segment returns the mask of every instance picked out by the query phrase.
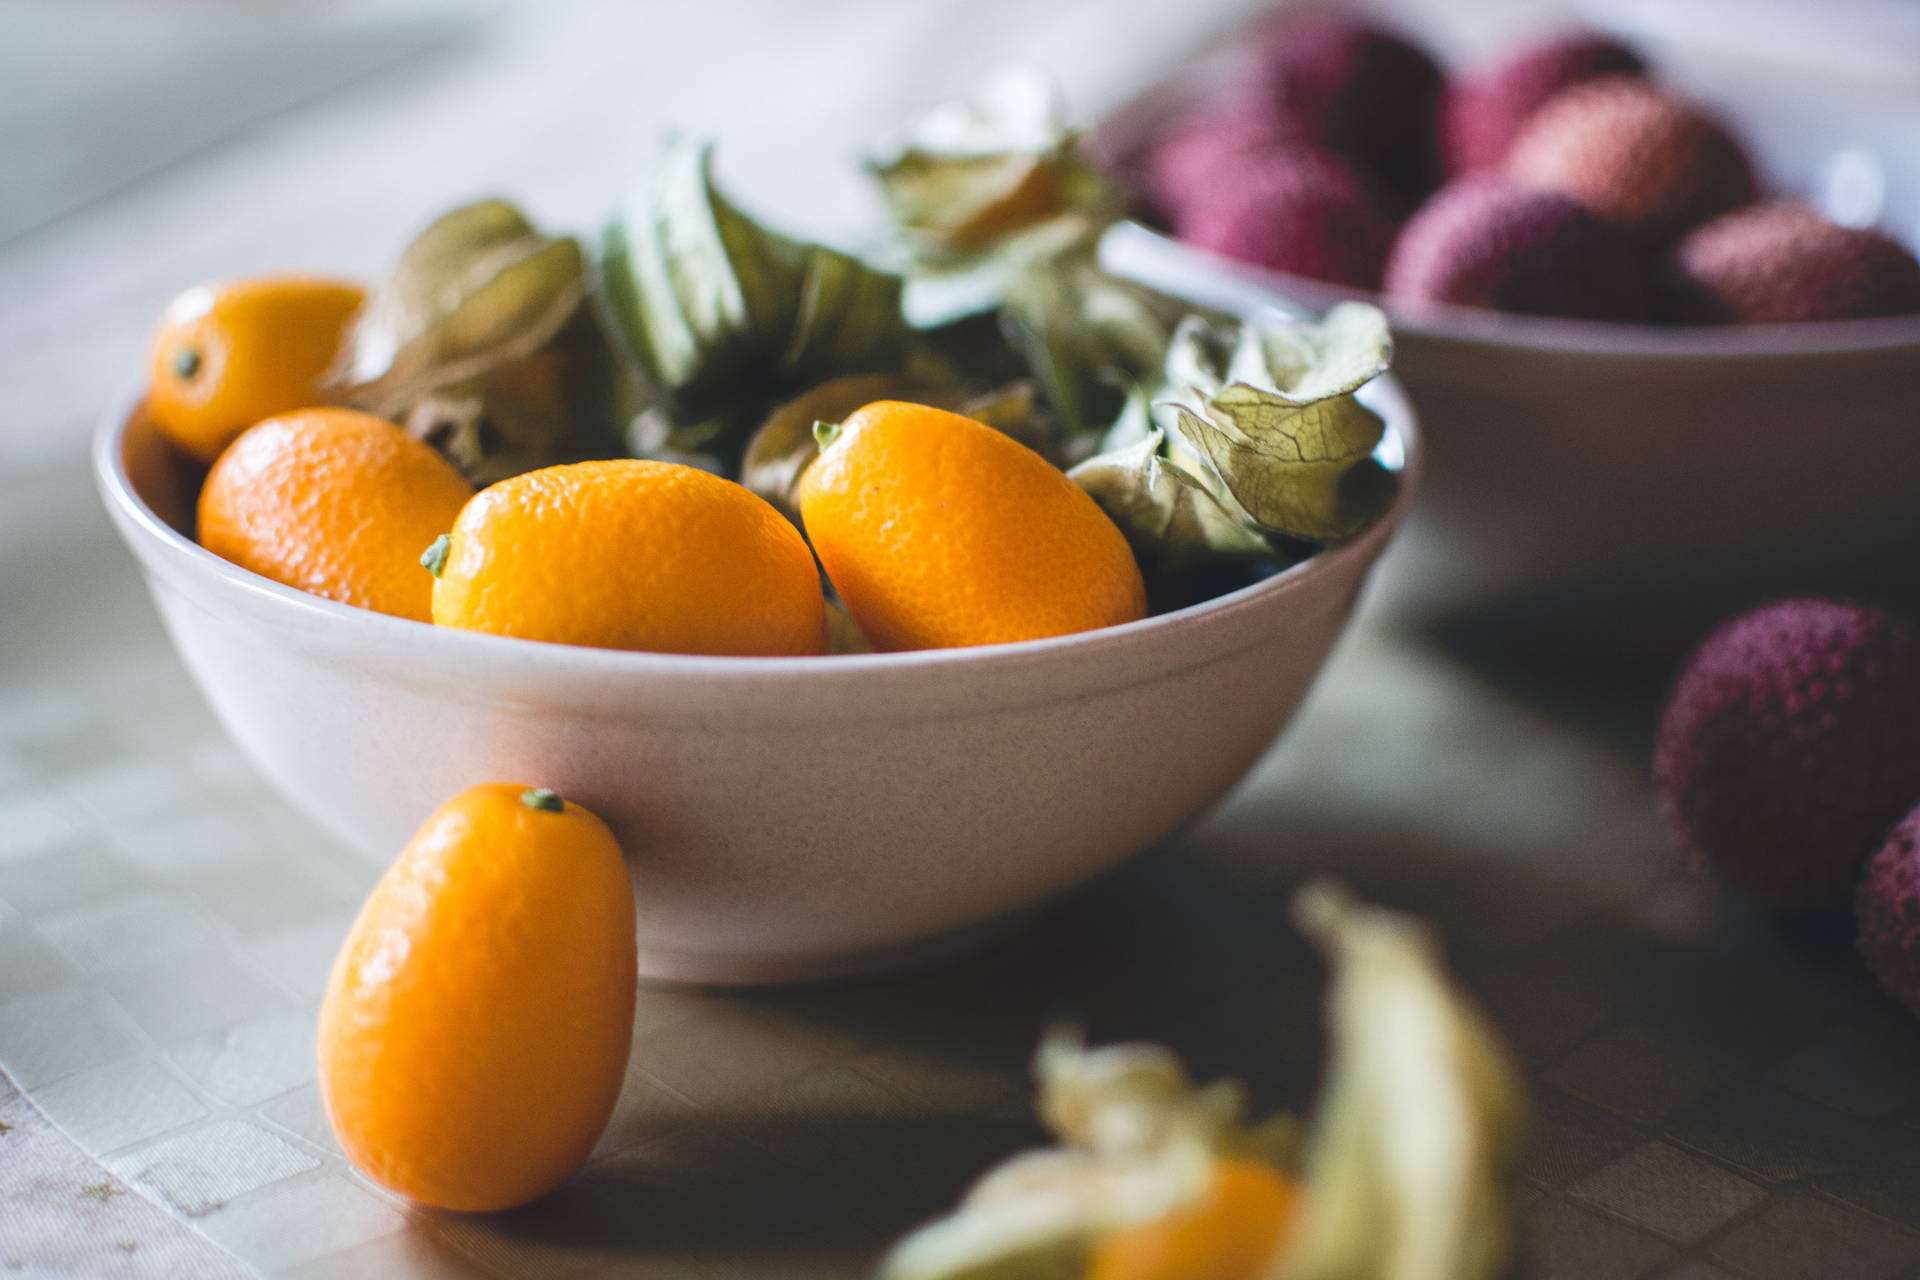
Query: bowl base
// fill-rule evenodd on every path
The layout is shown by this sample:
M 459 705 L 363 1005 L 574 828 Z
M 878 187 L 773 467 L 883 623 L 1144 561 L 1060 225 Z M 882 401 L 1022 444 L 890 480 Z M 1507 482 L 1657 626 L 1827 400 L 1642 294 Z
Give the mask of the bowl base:
M 641 981 L 653 984 L 734 987 L 805 983 L 864 978 L 948 960 L 985 947 L 1021 930 L 1051 904 L 1043 902 L 1024 906 L 977 923 L 931 937 L 863 951 L 769 955 L 680 952 L 639 949 L 638 966 Z

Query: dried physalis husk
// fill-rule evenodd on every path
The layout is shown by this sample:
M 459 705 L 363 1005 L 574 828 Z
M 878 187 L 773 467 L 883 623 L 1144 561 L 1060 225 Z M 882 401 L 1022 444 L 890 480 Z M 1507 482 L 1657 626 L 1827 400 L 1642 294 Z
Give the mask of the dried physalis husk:
M 475 483 L 484 484 L 540 466 L 620 452 L 614 405 L 617 371 L 605 337 L 588 305 L 584 257 L 576 240 L 542 234 L 511 203 L 491 199 L 454 210 L 434 222 L 409 245 L 391 276 L 377 288 L 357 321 L 330 384 L 344 401 L 400 423 L 437 447 Z
M 1354 394 L 1390 366 L 1392 348 L 1385 317 L 1370 305 L 1344 302 L 1317 323 L 1264 314 L 1237 326 L 1216 324 L 1196 315 L 1181 322 L 1167 350 L 1160 386 L 1149 402 L 1136 395 L 1109 432 L 1102 451 L 1071 473 L 1121 527 L 1146 565 L 1176 570 L 1212 560 L 1270 556 L 1276 538 L 1328 544 L 1354 537 L 1390 506 L 1398 479 L 1374 457 L 1384 435 L 1384 421 Z
M 1022 67 L 993 75 L 973 100 L 942 105 L 909 127 L 885 155 L 870 164 L 891 212 L 897 235 L 910 261 L 905 310 L 915 326 L 929 328 L 996 307 L 1009 282 L 1029 263 L 1052 258 L 1074 246 L 1091 244 L 1105 228 L 1124 214 L 1124 199 L 1081 160 L 1056 87 L 1042 74 Z
M 826 628 L 828 641 L 827 652 L 834 655 L 865 654 L 874 652 L 872 645 L 844 607 L 838 600 L 829 598 L 825 605 Z
M 640 367 L 666 398 L 661 407 L 663 448 L 700 449 L 726 459 L 735 454 L 768 399 L 849 372 L 898 368 L 904 357 L 907 329 L 900 312 L 901 279 L 830 248 L 788 240 L 760 226 L 725 199 L 711 181 L 711 147 L 676 141 L 653 170 L 634 186 L 605 230 L 601 280 L 607 306 Z
M 1059 419 L 1063 438 L 1083 444 L 1090 453 L 1124 404 L 1130 388 L 1159 378 L 1177 324 L 1193 307 L 1107 273 L 1099 265 L 1092 242 L 1056 255 L 1027 263 L 1008 280 L 1001 299 L 999 321 L 1006 340 L 1022 356 Z
M 1271 556 L 1274 550 L 1266 534 L 1220 500 L 1199 478 L 1166 456 L 1166 434 L 1158 427 L 1143 424 L 1139 436 L 1078 464 L 1070 474 L 1120 527 L 1144 565 L 1172 573 L 1212 560 L 1259 560 Z M 1147 424 L 1149 411 L 1144 397 L 1136 395 L 1130 402 L 1123 421 Z
M 1178 1057 L 1156 1045 L 1126 1044 L 1087 1049 L 1072 1030 L 1056 1029 L 1043 1042 L 1035 1062 L 1040 1117 L 1060 1146 L 1017 1154 L 978 1180 L 954 1212 L 915 1231 L 891 1252 L 880 1269 L 883 1280 L 1078 1280 L 1093 1246 L 1108 1232 L 1160 1217 L 1201 1194 L 1225 1135 L 1243 1126 L 1244 1097 L 1233 1083 L 1194 1089 Z
M 1408 917 L 1356 904 L 1340 887 L 1321 882 L 1296 895 L 1294 917 L 1329 960 L 1331 1056 L 1309 1139 L 1288 1116 L 1248 1126 L 1242 1089 L 1231 1081 L 1195 1088 L 1177 1057 L 1156 1045 L 1122 1045 L 1087 1050 L 1073 1033 L 1052 1032 L 1038 1054 L 1039 1114 L 1059 1146 L 1017 1154 L 978 1181 L 953 1212 L 909 1235 L 882 1262 L 881 1280 L 1082 1280 L 1092 1251 L 1111 1233 L 1159 1218 L 1199 1198 L 1220 1156 L 1260 1159 L 1303 1186 L 1300 1208 L 1263 1280 L 1488 1280 L 1502 1264 L 1506 1236 L 1501 1174 L 1511 1148 L 1520 1102 L 1514 1073 L 1480 1015 L 1452 985 L 1428 929 Z
M 1481 1280 L 1501 1272 L 1508 1242 L 1504 1171 L 1522 1121 L 1523 1097 L 1516 1073 L 1485 1017 L 1452 986 L 1431 928 L 1407 916 L 1358 903 L 1339 885 L 1321 882 L 1298 893 L 1292 909 L 1296 925 L 1325 956 L 1335 975 L 1328 1001 L 1331 1053 L 1304 1163 L 1308 1208 L 1272 1280 Z

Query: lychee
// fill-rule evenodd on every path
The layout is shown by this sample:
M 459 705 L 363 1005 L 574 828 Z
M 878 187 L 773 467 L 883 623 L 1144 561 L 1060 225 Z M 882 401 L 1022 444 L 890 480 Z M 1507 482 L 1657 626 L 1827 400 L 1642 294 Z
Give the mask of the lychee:
M 1872 971 L 1891 995 L 1920 1017 L 1920 808 L 1914 809 L 1894 827 L 1879 850 L 1872 857 L 1854 900 L 1859 951 Z
M 1362 289 L 1376 288 L 1392 227 L 1351 165 L 1339 156 L 1323 148 L 1297 144 L 1272 151 L 1222 172 L 1221 179 L 1186 198 L 1174 224 L 1178 237 L 1206 249 L 1256 265 Z
M 1645 320 L 1650 308 L 1651 265 L 1649 252 L 1631 237 L 1564 196 L 1524 189 L 1490 176 L 1459 179 L 1433 196 L 1401 229 L 1386 265 L 1384 291 L 1399 298 L 1474 306 L 1528 314 L 1620 321 Z
M 1709 218 L 1752 200 L 1756 191 L 1751 167 L 1739 143 L 1718 123 L 1697 108 L 1632 76 L 1608 76 L 1573 85 L 1539 108 L 1514 139 L 1503 167 L 1507 176 L 1521 185 L 1567 195 L 1598 215 L 1655 240 L 1668 241 Z
M 1789 202 L 1768 202 L 1725 213 L 1689 233 L 1673 250 L 1667 269 L 1668 309 L 1674 318 L 1693 323 L 1779 323 L 1890 316 L 1920 311 L 1920 262 L 1902 245 L 1877 230 L 1840 227 L 1807 207 Z
M 1323 13 L 1311 15 L 1285 14 L 1270 21 L 1253 36 L 1254 91 L 1267 101 L 1271 111 L 1302 139 L 1329 147 L 1383 180 L 1409 209 L 1437 184 L 1440 174 L 1437 121 L 1443 74 L 1431 56 L 1408 40 L 1378 26 L 1347 16 Z
M 1723 625 L 1692 656 L 1675 685 L 1660 723 L 1653 770 L 1670 828 L 1701 866 L 1778 909 L 1796 911 L 1843 907 L 1849 902 L 1861 865 L 1920 796 L 1920 634 L 1903 618 L 1862 604 L 1795 598 L 1762 606 Z
M 1561 91 L 1579 82 L 1610 74 L 1638 74 L 1647 68 L 1636 51 L 1610 38 L 1585 32 L 1567 35 L 1533 44 L 1484 72 L 1448 86 L 1441 103 L 1441 143 L 1450 172 L 1457 174 L 1499 167 L 1516 135 L 1538 108 Z
M 1204 199 L 1214 188 L 1233 184 L 1237 170 L 1299 140 L 1262 104 L 1239 101 L 1196 114 L 1174 126 L 1153 148 L 1147 160 L 1147 188 L 1153 203 L 1171 221 L 1177 221 L 1181 208 L 1197 199 Z

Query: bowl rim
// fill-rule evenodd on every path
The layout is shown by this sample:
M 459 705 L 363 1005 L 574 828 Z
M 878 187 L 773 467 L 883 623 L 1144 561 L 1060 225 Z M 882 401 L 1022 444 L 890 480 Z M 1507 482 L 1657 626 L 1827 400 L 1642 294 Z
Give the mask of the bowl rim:
M 1357 539 L 1318 552 L 1264 579 L 1197 603 L 1127 623 L 1041 639 L 976 646 L 878 653 L 783 656 L 692 655 L 582 646 L 465 631 L 363 609 L 286 586 L 216 556 L 163 519 L 136 488 L 127 470 L 124 444 L 143 403 L 137 391 L 112 402 L 95 431 L 90 452 L 97 489 L 145 571 L 278 613 L 289 622 L 302 619 L 334 629 L 360 628 L 362 636 L 430 646 L 450 659 L 537 662 L 581 676 L 749 682 L 779 679 L 819 681 L 835 677 L 969 666 L 1004 668 L 1134 644 L 1144 638 L 1188 632 L 1264 608 L 1273 597 L 1293 595 L 1315 579 L 1339 574 L 1349 562 L 1358 562 L 1358 580 L 1404 520 L 1420 489 L 1425 465 L 1424 442 L 1413 407 L 1399 383 L 1388 373 L 1374 383 L 1388 433 L 1402 445 L 1400 484 L 1393 502 Z
M 1395 336 L 1437 343 L 1472 344 L 1515 352 L 1585 358 L 1634 357 L 1668 360 L 1711 359 L 1762 361 L 1783 357 L 1886 352 L 1920 348 L 1920 314 L 1879 318 L 1749 325 L 1663 325 L 1532 316 L 1437 302 L 1415 302 L 1243 263 L 1185 242 L 1135 219 L 1115 224 L 1101 242 L 1102 261 L 1110 270 L 1179 296 L 1233 310 L 1280 306 L 1318 312 L 1344 301 L 1367 302 L 1387 312 Z

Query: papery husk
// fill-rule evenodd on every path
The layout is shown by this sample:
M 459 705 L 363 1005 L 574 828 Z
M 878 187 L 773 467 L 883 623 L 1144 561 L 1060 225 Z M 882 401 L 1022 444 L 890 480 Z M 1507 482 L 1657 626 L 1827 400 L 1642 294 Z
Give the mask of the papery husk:
M 827 652 L 833 655 L 865 654 L 874 652 L 873 646 L 842 604 L 833 598 L 825 603 L 826 628 L 828 641 Z
M 1301 1208 L 1267 1274 L 1267 1280 L 1491 1280 L 1506 1257 L 1504 1174 L 1523 1107 L 1516 1075 L 1484 1018 L 1451 982 L 1431 931 L 1414 918 L 1358 904 L 1338 885 L 1321 881 L 1295 895 L 1293 919 L 1328 959 L 1330 1054 L 1321 1095 L 1307 1135 L 1288 1115 L 1248 1125 L 1243 1089 L 1231 1080 L 1195 1088 L 1178 1056 L 1157 1045 L 1118 1045 L 1087 1049 L 1073 1030 L 1050 1031 L 1036 1058 L 1039 1116 L 1059 1145 L 1015 1155 L 979 1180 L 953 1212 L 911 1233 L 881 1263 L 880 1280 L 1081 1280 L 1092 1252 L 1107 1234 L 1160 1218 L 1202 1195 L 1216 1160 L 1230 1154 L 1265 1160 L 1302 1186 Z
M 1010 284 L 1028 266 L 1092 242 L 1126 211 L 1124 197 L 1079 158 L 1076 134 L 1066 124 L 1064 105 L 1056 88 L 1041 72 L 1015 67 L 991 76 L 971 100 L 943 104 L 913 124 L 883 157 L 869 163 L 891 213 L 898 238 L 910 264 L 905 310 L 916 327 L 933 327 L 996 307 Z
M 1191 316 L 1181 322 L 1167 348 L 1160 384 L 1148 404 L 1146 393 L 1136 393 L 1103 442 L 1102 450 L 1071 473 L 1120 525 L 1145 565 L 1171 571 L 1210 561 L 1256 558 L 1271 554 L 1278 539 L 1326 544 L 1351 539 L 1386 511 L 1397 489 L 1397 479 L 1373 457 L 1384 433 L 1384 421 L 1353 394 L 1390 366 L 1392 347 L 1383 314 L 1366 304 L 1343 303 L 1318 324 L 1265 314 L 1237 326 Z
M 1165 455 L 1166 435 L 1159 427 L 1149 427 L 1137 440 L 1103 452 L 1075 466 L 1069 474 L 1095 500 L 1122 531 L 1141 563 L 1163 572 L 1176 572 L 1215 560 L 1261 560 L 1273 555 L 1273 546 L 1265 533 L 1250 523 L 1241 511 L 1228 508 L 1195 476 Z M 1135 414 L 1146 420 L 1145 400 L 1140 398 Z
M 711 179 L 711 146 L 682 141 L 671 144 L 653 170 L 633 187 L 605 229 L 600 277 L 605 304 L 636 363 L 662 396 L 650 411 L 656 420 L 628 433 L 644 455 L 705 454 L 728 470 L 768 403 L 843 373 L 898 369 L 904 362 L 908 329 L 900 313 L 902 280 L 832 248 L 790 240 L 756 223 L 721 195 Z
M 881 1264 L 881 1280 L 1052 1280 L 1083 1275 L 1088 1253 L 1104 1234 L 1161 1217 L 1202 1194 L 1224 1134 L 1244 1124 L 1244 1096 L 1232 1082 L 1194 1090 L 1178 1057 L 1156 1045 L 1123 1044 L 1087 1049 L 1076 1030 L 1056 1027 L 1043 1041 L 1035 1060 L 1039 1118 L 1061 1146 L 1018 1153 L 977 1180 L 954 1212 L 923 1227 L 899 1243 Z
M 1004 338 L 1022 355 L 1061 422 L 1063 436 L 1092 442 L 1113 423 L 1132 387 L 1158 379 L 1179 321 L 1195 308 L 1108 273 L 1100 267 L 1091 241 L 1056 255 L 1030 262 L 1012 275 L 1002 293 L 999 315 Z
M 606 338 L 587 300 L 586 264 L 580 246 L 571 238 L 544 235 L 505 200 L 487 200 L 450 211 L 417 236 L 358 317 L 328 385 L 343 402 L 393 420 L 435 446 L 480 486 L 539 466 L 620 453 L 615 406 L 617 369 Z
M 1306 1211 L 1282 1259 L 1269 1271 L 1270 1280 L 1485 1280 L 1501 1272 L 1508 1250 L 1505 1173 L 1525 1109 L 1517 1075 L 1491 1026 L 1448 979 L 1437 940 L 1428 926 L 1408 916 L 1360 904 L 1337 884 L 1322 882 L 1303 889 L 1292 904 L 1295 924 L 1326 957 L 1334 975 L 1328 1002 L 1331 1052 L 1305 1158 Z

